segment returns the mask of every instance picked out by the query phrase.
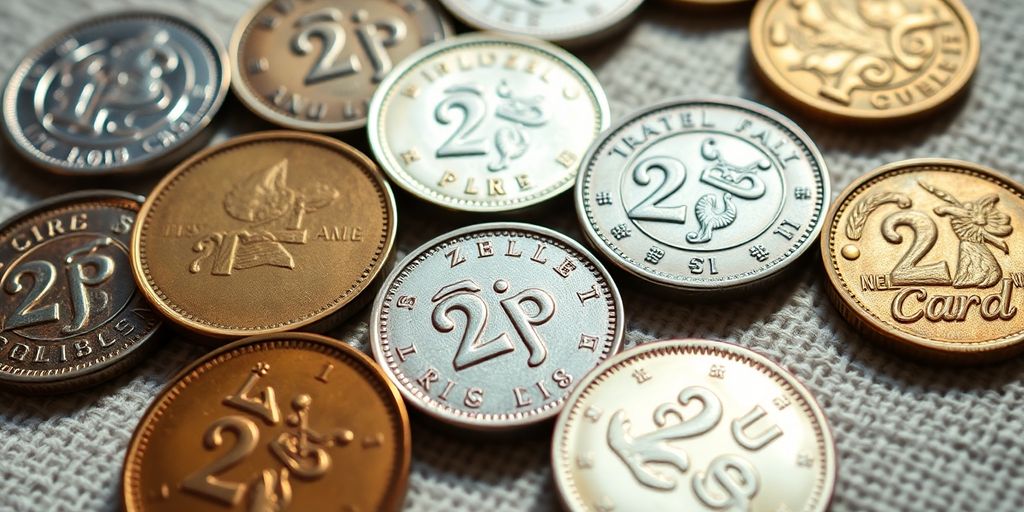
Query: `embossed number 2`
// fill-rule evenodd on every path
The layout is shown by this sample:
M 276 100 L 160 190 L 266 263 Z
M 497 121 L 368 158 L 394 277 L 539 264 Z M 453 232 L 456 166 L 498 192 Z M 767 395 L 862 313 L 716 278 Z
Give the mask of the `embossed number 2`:
M 259 434 L 257 426 L 249 419 L 234 415 L 220 418 L 211 424 L 204 436 L 204 445 L 210 451 L 223 445 L 223 431 L 232 431 L 238 437 L 235 445 L 223 456 L 185 478 L 181 484 L 184 489 L 232 506 L 237 505 L 246 492 L 246 484 L 220 481 L 215 475 L 226 471 L 240 462 L 254 451 L 258 442 Z
M 483 145 L 483 139 L 470 140 L 470 137 L 482 122 L 486 114 L 487 106 L 482 94 L 478 89 L 472 86 L 454 86 L 445 90 L 447 97 L 436 106 L 435 113 L 435 118 L 440 124 L 447 125 L 454 121 L 452 110 L 462 110 L 462 122 L 451 136 L 436 151 L 437 158 L 482 155 L 487 154 L 487 150 Z
M 911 210 L 895 212 L 889 215 L 882 222 L 881 229 L 883 237 L 891 243 L 898 244 L 903 241 L 903 237 L 896 231 L 896 227 L 903 226 L 909 227 L 914 232 L 914 237 L 907 251 L 890 272 L 891 283 L 898 286 L 921 285 L 945 285 L 952 284 L 948 267 L 944 261 L 918 267 L 919 262 L 935 245 L 937 238 L 937 228 L 935 222 L 927 215 L 918 211 Z
M 339 58 L 346 44 L 346 32 L 340 24 L 344 17 L 342 11 L 336 8 L 325 8 L 310 13 L 300 18 L 295 25 L 303 30 L 296 35 L 292 42 L 292 50 L 299 55 L 308 55 L 314 48 L 310 39 L 315 37 L 322 40 L 323 46 L 319 58 L 303 80 L 307 86 L 358 72 L 362 67 L 360 60 L 355 54 L 351 53 L 345 58 Z M 396 19 L 388 19 L 384 21 L 362 25 L 356 30 L 359 38 L 375 70 L 373 81 L 380 81 L 393 67 L 385 47 L 394 45 L 406 37 L 407 29 L 405 23 Z M 386 38 L 380 38 L 383 33 L 389 34 Z
M 652 183 L 651 171 L 659 171 L 664 177 L 663 181 L 641 202 L 629 210 L 628 215 L 630 219 L 680 223 L 685 223 L 686 215 L 686 206 L 666 206 L 662 204 L 682 187 L 686 179 L 686 166 L 676 158 L 661 156 L 644 159 L 633 168 L 632 177 L 636 184 L 646 188 Z

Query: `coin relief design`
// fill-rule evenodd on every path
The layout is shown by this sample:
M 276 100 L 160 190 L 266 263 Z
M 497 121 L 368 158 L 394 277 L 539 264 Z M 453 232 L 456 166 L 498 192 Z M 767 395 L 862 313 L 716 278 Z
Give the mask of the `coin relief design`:
M 609 275 L 583 248 L 568 238 L 541 227 L 513 224 L 483 224 L 460 229 L 425 244 L 401 263 L 386 281 L 375 303 L 371 336 L 374 356 L 411 404 L 444 421 L 467 428 L 483 430 L 503 430 L 535 423 L 554 416 L 577 381 L 598 363 L 618 351 L 622 339 L 623 317 L 621 300 Z
M 630 17 L 640 4 L 641 0 L 591 0 L 587 2 L 561 2 L 550 0 L 440 0 L 450 12 L 468 25 L 478 30 L 493 30 L 510 34 L 528 36 L 568 45 L 580 45 L 607 35 L 619 27 Z

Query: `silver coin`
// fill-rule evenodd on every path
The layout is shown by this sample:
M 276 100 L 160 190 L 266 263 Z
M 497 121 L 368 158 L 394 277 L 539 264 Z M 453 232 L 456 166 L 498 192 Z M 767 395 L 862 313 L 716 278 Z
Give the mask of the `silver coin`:
M 5 133 L 20 153 L 45 168 L 62 174 L 95 175 L 142 170 L 167 165 L 183 154 L 211 120 L 225 98 L 229 80 L 226 55 L 218 39 L 179 16 L 161 12 L 127 11 L 99 16 L 61 30 L 28 53 L 14 69 L 3 95 Z
M 438 419 L 463 428 L 488 431 L 514 429 L 556 416 L 576 382 L 599 363 L 619 350 L 623 333 L 622 303 L 615 285 L 602 265 L 578 243 L 554 231 L 526 224 L 494 223 L 466 227 L 436 238 L 411 253 L 386 280 L 375 302 L 371 320 L 371 344 L 374 356 L 411 405 Z
M 451 209 L 475 212 L 495 212 L 522 209 L 548 200 L 573 186 L 581 157 L 609 121 L 609 111 L 604 93 L 595 76 L 583 63 L 557 47 L 535 40 L 514 39 L 485 34 L 462 36 L 428 46 L 406 59 L 380 85 L 372 98 L 368 122 L 369 138 L 374 155 L 394 183 L 420 198 Z
M 668 340 L 649 343 L 614 356 L 589 374 L 574 390 L 556 424 L 552 448 L 553 475 L 563 502 L 569 511 L 649 510 L 781 512 L 822 512 L 828 509 L 836 482 L 837 462 L 833 440 L 826 418 L 810 393 L 794 376 L 759 354 L 732 344 L 702 340 Z
M 575 191 L 578 214 L 589 241 L 615 264 L 643 280 L 680 292 L 733 291 L 776 275 L 812 245 L 820 230 L 831 192 L 825 162 L 809 137 L 797 126 L 777 112 L 745 100 L 731 98 L 676 99 L 633 114 L 603 134 L 584 158 Z
M 455 16 L 468 25 L 480 30 L 492 30 L 510 34 L 530 36 L 570 46 L 584 44 L 607 35 L 624 24 L 639 6 L 643 0 L 593 0 L 586 2 L 575 2 L 548 0 L 440 0 Z

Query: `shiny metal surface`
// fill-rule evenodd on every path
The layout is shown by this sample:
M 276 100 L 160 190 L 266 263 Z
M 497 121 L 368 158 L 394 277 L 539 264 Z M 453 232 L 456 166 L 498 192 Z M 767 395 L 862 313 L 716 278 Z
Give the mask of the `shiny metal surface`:
M 640 5 L 643 0 L 595 0 L 588 2 L 565 2 L 550 0 L 440 0 L 455 16 L 468 25 L 479 30 L 491 30 L 510 34 L 534 37 L 569 46 L 584 44 L 605 37 L 623 25 Z

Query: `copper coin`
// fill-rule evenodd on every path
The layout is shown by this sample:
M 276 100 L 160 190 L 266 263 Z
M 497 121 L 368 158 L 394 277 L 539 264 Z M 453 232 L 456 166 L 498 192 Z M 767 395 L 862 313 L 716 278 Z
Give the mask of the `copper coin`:
M 323 330 L 342 317 L 337 314 L 368 288 L 389 258 L 395 233 L 396 217 L 393 195 L 373 162 L 353 148 L 328 137 L 297 132 L 264 132 L 236 138 L 202 152 L 180 165 L 159 183 L 142 208 L 132 239 L 132 269 L 141 289 L 157 308 L 177 324 L 206 337 L 228 337 L 284 331 L 308 326 Z
M 237 24 L 230 47 L 233 69 L 232 86 L 236 94 L 254 113 L 275 124 L 294 129 L 324 132 L 334 132 L 360 128 L 365 125 L 369 100 L 376 87 L 397 63 L 416 50 L 452 34 L 448 22 L 431 0 L 310 0 L 298 3 L 273 0 L 264 3 L 253 10 Z
M 396 511 L 404 499 L 410 461 L 410 431 L 407 413 L 397 391 L 368 357 L 346 344 L 321 336 L 297 333 L 248 337 L 207 355 L 178 374 L 150 406 L 137 427 L 127 451 L 123 475 L 123 504 L 126 512 L 234 510 L 259 511 L 307 510 Z
M 62 392 L 89 386 L 118 374 L 145 355 L 153 346 L 153 337 L 162 320 L 138 291 L 131 275 L 129 260 L 130 233 L 143 197 L 112 191 L 86 191 L 57 197 L 44 201 L 10 219 L 0 227 L 0 385 L 28 392 Z
M 941 358 L 951 362 L 971 362 L 990 359 L 1024 350 L 1024 301 L 1018 289 L 1024 285 L 1024 269 L 1019 252 L 1024 250 L 1024 231 L 1018 223 L 1024 218 L 1024 187 L 986 167 L 956 160 L 920 159 L 898 162 L 881 167 L 847 187 L 834 204 L 821 235 L 822 256 L 828 276 L 831 297 L 843 315 L 866 334 L 917 354 Z
M 782 95 L 820 115 L 854 121 L 880 121 L 909 118 L 930 112 L 949 102 L 965 89 L 978 64 L 980 42 L 978 30 L 971 15 L 960 0 L 897 0 L 885 2 L 851 2 L 844 0 L 764 0 L 757 3 L 750 22 L 751 45 L 758 70 Z

